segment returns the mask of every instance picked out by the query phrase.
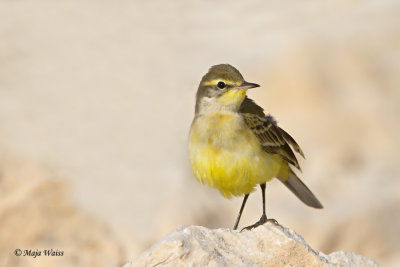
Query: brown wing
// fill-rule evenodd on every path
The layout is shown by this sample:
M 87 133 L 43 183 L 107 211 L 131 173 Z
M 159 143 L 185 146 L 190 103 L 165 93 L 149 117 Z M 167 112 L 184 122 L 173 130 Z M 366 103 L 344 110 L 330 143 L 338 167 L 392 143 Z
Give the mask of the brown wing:
M 279 127 L 273 117 L 270 115 L 265 116 L 263 109 L 254 103 L 254 101 L 246 97 L 239 111 L 241 112 L 245 121 L 248 126 L 258 138 L 263 149 L 268 153 L 275 154 L 279 154 L 284 160 L 293 165 L 300 170 L 300 167 L 296 158 L 290 146 L 297 152 L 304 157 L 302 150 L 293 138 L 289 134 Z

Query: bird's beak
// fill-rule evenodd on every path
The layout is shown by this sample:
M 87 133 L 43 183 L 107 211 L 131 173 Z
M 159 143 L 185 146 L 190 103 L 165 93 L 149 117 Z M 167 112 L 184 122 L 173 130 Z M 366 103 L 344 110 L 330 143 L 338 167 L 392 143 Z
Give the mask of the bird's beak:
M 253 88 L 259 87 L 261 86 L 255 83 L 251 83 L 244 81 L 241 85 L 237 87 L 238 89 L 245 90 Z

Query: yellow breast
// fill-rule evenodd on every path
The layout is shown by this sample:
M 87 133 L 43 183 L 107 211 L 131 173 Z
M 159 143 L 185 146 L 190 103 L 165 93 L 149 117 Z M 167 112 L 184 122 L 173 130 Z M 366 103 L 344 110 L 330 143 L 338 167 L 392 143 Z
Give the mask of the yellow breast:
M 202 115 L 193 121 L 189 137 L 189 156 L 192 169 L 195 177 L 202 183 L 206 182 L 210 186 L 219 190 L 224 197 L 230 198 L 232 195 L 237 196 L 250 193 L 257 184 L 264 183 L 276 176 L 279 171 L 282 161 L 280 157 L 268 154 L 263 151 L 257 138 L 246 125 L 240 114 L 232 112 L 218 112 L 210 114 Z

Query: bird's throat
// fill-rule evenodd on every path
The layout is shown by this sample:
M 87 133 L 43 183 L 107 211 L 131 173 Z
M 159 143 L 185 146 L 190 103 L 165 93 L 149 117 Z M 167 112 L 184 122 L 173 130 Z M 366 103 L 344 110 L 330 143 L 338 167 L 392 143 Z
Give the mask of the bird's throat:
M 203 115 L 218 112 L 226 112 L 224 111 L 233 112 L 238 112 L 239 109 L 246 95 L 246 90 L 232 89 L 217 97 L 203 97 L 197 100 L 196 107 L 196 115 Z
M 236 89 L 231 89 L 218 98 L 218 104 L 228 110 L 234 111 L 238 111 L 240 107 L 240 106 L 244 99 L 246 94 L 246 90 Z

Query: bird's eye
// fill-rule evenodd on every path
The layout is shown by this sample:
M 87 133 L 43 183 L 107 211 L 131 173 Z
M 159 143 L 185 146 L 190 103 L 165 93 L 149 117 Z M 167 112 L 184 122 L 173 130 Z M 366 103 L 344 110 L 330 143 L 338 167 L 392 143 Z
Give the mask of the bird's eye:
M 219 89 L 223 89 L 227 86 L 226 85 L 224 82 L 220 81 L 219 81 L 217 85 L 217 86 Z

